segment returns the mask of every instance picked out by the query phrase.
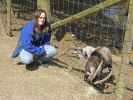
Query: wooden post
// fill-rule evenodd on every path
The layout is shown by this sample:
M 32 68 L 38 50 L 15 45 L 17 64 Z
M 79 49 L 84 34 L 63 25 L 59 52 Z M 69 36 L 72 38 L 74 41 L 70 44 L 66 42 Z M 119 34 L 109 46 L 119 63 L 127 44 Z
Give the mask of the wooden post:
M 124 51 L 130 52 L 132 48 L 133 44 L 133 0 L 128 0 L 129 2 L 128 16 L 128 18 L 127 22 L 125 35 L 124 40 L 124 49 L 127 49 L 125 50 Z M 126 46 L 128 47 L 125 47 L 125 45 L 126 43 L 127 45 Z
M 8 36 L 13 36 L 13 34 L 11 32 L 11 0 L 6 0 L 7 4 L 7 18 L 6 16 L 7 20 L 6 27 L 6 32 Z
M 3 12 L 0 12 L 0 23 L 4 23 L 2 24 L 0 24 L 0 35 L 4 33 L 5 33 L 6 28 L 5 30 L 5 24 L 3 20 L 3 19 L 5 16 L 4 17 Z
M 126 80 L 125 75 L 126 67 L 129 67 L 125 65 L 129 64 L 128 63 L 128 56 L 130 51 L 131 51 L 133 44 L 133 27 L 132 29 L 133 25 L 133 16 L 132 18 L 133 14 L 133 0 L 128 0 L 129 2 L 129 3 L 128 18 L 127 23 L 125 35 L 124 40 L 122 54 L 123 52 L 122 57 L 122 59 L 121 66 L 117 66 L 119 67 L 119 71 L 118 69 L 119 73 L 118 82 L 116 84 L 116 95 L 117 99 L 115 100 L 123 100 L 123 98 L 125 93 L 124 89 L 125 91 L 125 85 L 124 81 L 126 82 L 125 78 Z
M 46 10 L 48 18 L 48 20 L 49 22 L 51 17 L 50 4 L 50 0 L 37 0 L 37 8 L 40 8 Z

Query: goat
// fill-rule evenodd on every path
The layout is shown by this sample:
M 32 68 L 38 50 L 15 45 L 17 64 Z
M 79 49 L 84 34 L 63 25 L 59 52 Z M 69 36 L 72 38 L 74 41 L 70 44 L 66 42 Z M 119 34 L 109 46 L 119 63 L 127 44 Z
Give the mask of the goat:
M 110 50 L 106 47 L 97 47 L 99 48 L 95 49 L 96 50 L 92 52 L 91 55 L 87 60 L 87 62 L 85 66 L 85 71 L 84 80 L 88 82 L 92 83 L 92 82 L 96 75 L 100 75 L 101 71 L 102 68 L 105 67 L 109 67 L 109 71 L 111 67 L 112 69 L 112 56 L 110 55 L 112 55 Z
M 84 80 L 88 82 L 92 82 L 96 75 L 99 76 L 102 68 L 104 67 L 108 67 L 110 71 L 110 68 L 112 68 L 112 55 L 110 49 L 106 47 L 99 47 L 95 48 L 91 46 L 87 46 L 83 48 L 76 48 L 74 53 L 78 55 L 78 56 L 82 61 L 83 57 L 86 61 L 87 60 L 85 67 L 85 71 Z

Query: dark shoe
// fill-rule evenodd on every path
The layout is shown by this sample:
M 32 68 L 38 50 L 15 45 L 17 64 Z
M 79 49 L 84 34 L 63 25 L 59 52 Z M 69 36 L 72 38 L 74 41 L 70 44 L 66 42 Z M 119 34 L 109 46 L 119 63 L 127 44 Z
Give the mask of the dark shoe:
M 48 68 L 49 64 L 49 62 L 45 60 L 46 61 L 42 61 L 41 64 L 41 66 L 45 68 Z
M 17 62 L 17 65 L 23 65 L 25 64 L 21 62 Z
M 33 62 L 30 64 L 26 65 L 26 69 L 30 71 L 34 71 L 38 69 L 40 64 L 37 62 Z

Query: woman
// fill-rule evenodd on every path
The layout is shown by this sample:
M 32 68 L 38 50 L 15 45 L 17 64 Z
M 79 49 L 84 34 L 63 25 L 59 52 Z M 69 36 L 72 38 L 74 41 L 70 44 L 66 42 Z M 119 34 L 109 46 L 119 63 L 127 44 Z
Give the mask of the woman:
M 13 58 L 19 57 L 21 62 L 27 65 L 29 65 L 35 61 L 34 57 L 41 58 L 39 57 L 48 58 L 55 56 L 57 52 L 55 48 L 54 47 L 50 45 L 51 33 L 51 29 L 50 25 L 47 20 L 47 15 L 45 10 L 39 9 L 35 12 L 35 14 L 32 20 L 27 23 L 23 28 L 21 31 L 20 37 L 16 48 L 12 55 L 12 59 Z M 47 33 L 44 31 L 47 26 L 49 28 Z

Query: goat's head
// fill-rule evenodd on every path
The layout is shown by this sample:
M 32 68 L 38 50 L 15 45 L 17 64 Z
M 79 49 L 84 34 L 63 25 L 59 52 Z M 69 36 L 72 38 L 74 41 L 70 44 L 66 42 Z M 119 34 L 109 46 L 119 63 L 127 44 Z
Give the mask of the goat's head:
M 95 48 L 91 46 L 87 46 L 83 48 L 77 47 L 79 48 L 75 48 L 73 53 L 77 55 L 80 59 L 86 59 L 87 60 L 91 55 L 91 54 L 95 49 Z

